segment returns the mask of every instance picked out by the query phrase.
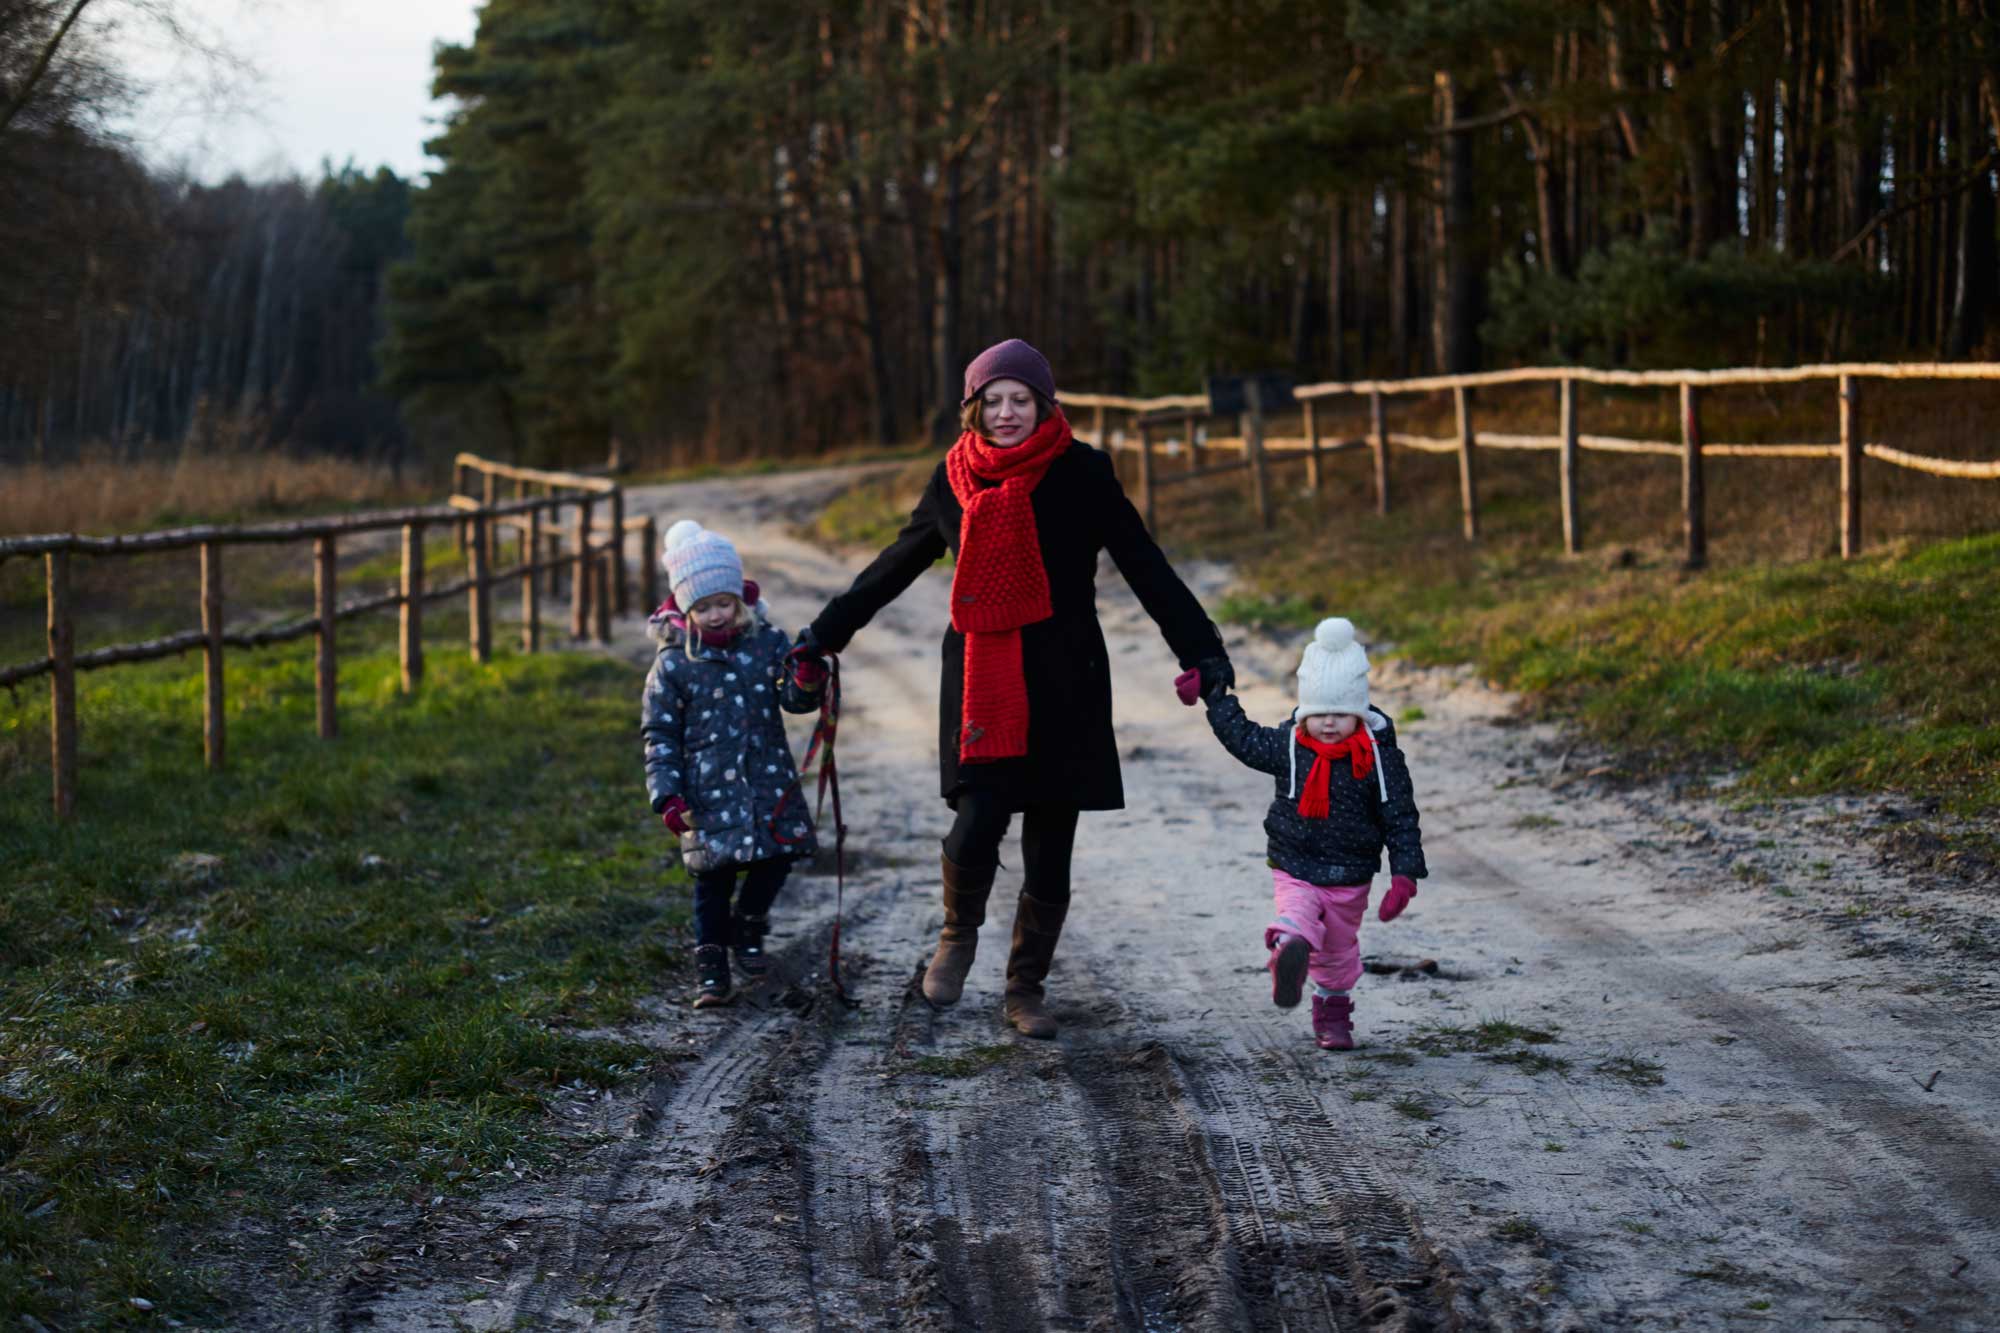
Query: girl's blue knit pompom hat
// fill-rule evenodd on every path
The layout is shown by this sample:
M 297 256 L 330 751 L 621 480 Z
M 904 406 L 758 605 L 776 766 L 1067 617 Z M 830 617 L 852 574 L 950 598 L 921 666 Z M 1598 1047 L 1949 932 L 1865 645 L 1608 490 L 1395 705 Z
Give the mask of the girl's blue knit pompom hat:
M 684 519 L 673 524 L 665 534 L 661 558 L 675 603 L 683 610 L 688 610 L 705 597 L 725 592 L 741 598 L 744 590 L 743 566 L 735 547 L 721 535 L 705 529 L 696 520 Z

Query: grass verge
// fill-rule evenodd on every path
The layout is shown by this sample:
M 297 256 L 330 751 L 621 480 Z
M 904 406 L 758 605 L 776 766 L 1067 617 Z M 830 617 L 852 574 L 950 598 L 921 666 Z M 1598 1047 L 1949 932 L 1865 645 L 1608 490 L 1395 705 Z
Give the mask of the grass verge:
M 80 817 L 67 827 L 49 819 L 45 693 L 25 689 L 0 716 L 0 1241 L 0 1323 L 31 1316 L 51 1327 L 145 1325 L 225 1311 L 234 1278 L 321 1209 L 469 1191 L 491 1173 L 548 1159 L 560 1140 L 542 1102 L 556 1088 L 608 1084 L 645 1068 L 649 1052 L 598 1033 L 658 988 L 688 914 L 679 874 L 639 795 L 631 667 L 583 655 L 504 656 L 483 669 L 465 659 L 462 624 L 439 616 L 424 690 L 402 697 L 386 629 L 343 640 L 341 738 L 315 739 L 310 649 L 233 655 L 228 677 L 231 768 L 215 776 L 201 771 L 199 670 L 171 661 L 83 677 Z

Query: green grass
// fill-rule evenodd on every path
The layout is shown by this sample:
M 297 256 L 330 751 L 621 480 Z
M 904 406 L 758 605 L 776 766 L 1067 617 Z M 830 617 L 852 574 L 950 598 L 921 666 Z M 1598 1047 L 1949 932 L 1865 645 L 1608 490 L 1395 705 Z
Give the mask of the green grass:
M 555 1088 L 607 1085 L 645 1069 L 650 1052 L 598 1034 L 679 969 L 685 883 L 645 806 L 633 730 L 637 672 L 597 657 L 504 655 L 484 669 L 466 660 L 460 623 L 438 616 L 422 692 L 402 697 L 385 625 L 343 641 L 340 739 L 316 740 L 309 649 L 231 654 L 228 677 L 230 769 L 212 776 L 201 769 L 199 669 L 190 661 L 122 667 L 82 677 L 79 815 L 65 827 L 48 816 L 46 690 L 24 689 L 0 710 L 0 904 L 0 1315 L 32 1315 L 50 1327 L 111 1326 L 225 1310 L 237 1272 L 289 1213 L 469 1191 L 488 1173 L 550 1160 L 562 1141 L 543 1104 Z M 127 1302 L 136 1295 L 159 1307 L 148 1317 Z
M 950 1055 L 925 1055 L 912 1058 L 908 1065 L 912 1072 L 935 1077 L 960 1078 L 976 1075 L 1014 1057 L 1019 1052 L 1013 1044 L 1000 1043 L 976 1045 Z
M 1567 1059 L 1528 1049 L 1520 1049 L 1481 1057 L 1493 1063 L 1512 1066 L 1532 1076 L 1550 1072 L 1561 1075 L 1569 1072 L 1572 1063 Z
M 1652 1087 L 1664 1084 L 1664 1068 L 1660 1063 L 1641 1057 L 1630 1055 L 1618 1055 L 1606 1059 L 1594 1066 L 1595 1071 L 1617 1079 L 1636 1087 Z
M 1474 1026 L 1430 1025 L 1420 1030 L 1413 1043 L 1427 1055 L 1443 1055 L 1468 1051 L 1489 1054 L 1503 1052 L 1517 1045 L 1545 1045 L 1558 1041 L 1557 1031 L 1534 1028 L 1503 1018 L 1483 1019 Z

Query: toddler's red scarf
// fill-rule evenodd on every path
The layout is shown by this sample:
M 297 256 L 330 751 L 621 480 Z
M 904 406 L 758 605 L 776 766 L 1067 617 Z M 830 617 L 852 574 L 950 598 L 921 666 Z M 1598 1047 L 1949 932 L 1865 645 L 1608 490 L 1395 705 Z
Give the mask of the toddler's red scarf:
M 1364 779 L 1373 771 L 1376 760 L 1374 745 L 1364 719 L 1349 736 L 1338 742 L 1322 742 L 1311 737 L 1300 724 L 1296 729 L 1297 741 L 1315 756 L 1297 806 L 1298 812 L 1306 818 L 1326 818 L 1330 812 L 1330 784 L 1334 763 L 1344 755 L 1350 760 L 1352 776 L 1357 780 Z
M 1031 495 L 1051 465 L 1071 443 L 1071 428 L 1060 412 L 1053 413 L 1020 444 L 1002 449 L 973 431 L 963 434 L 946 455 L 947 478 L 963 510 L 951 599 L 953 625 L 966 639 L 959 759 L 981 761 L 1023 755 L 1027 751 L 1029 707 L 1022 660 L 1020 627 L 1049 618 L 1053 613 L 1047 575 L 1042 563 Z

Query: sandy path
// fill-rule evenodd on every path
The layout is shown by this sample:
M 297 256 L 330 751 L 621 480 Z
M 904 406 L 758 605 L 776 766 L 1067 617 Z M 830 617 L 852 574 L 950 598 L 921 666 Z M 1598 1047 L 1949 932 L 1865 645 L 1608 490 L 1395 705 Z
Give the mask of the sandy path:
M 934 1015 L 907 988 L 937 926 L 935 855 L 948 815 L 934 794 L 937 646 L 947 582 L 934 572 L 860 635 L 848 654 L 841 752 L 851 845 L 846 959 L 863 1009 L 765 1003 L 698 1019 L 668 999 L 648 1032 L 667 1070 L 644 1093 L 593 1110 L 613 1138 L 586 1173 L 488 1196 L 433 1265 L 410 1261 L 396 1283 L 351 1281 L 323 1314 L 327 1326 L 378 1328 L 1072 1329 L 1782 1327 L 1973 1329 L 2000 1326 L 2000 1063 L 1994 1059 L 1995 968 L 1945 961 L 1890 923 L 1858 934 L 1843 904 L 1888 891 L 1836 823 L 1599 790 L 1544 731 L 1508 724 L 1504 699 L 1449 675 L 1378 669 L 1377 698 L 1397 713 L 1416 782 L 1433 876 L 1404 920 L 1363 930 L 1374 968 L 1357 994 L 1363 1050 L 1339 1056 L 1313 1048 L 1305 1012 L 1272 1009 L 1258 945 L 1269 902 L 1260 826 L 1267 780 L 1236 765 L 1171 694 L 1168 653 L 1107 561 L 1100 594 L 1114 674 L 1130 808 L 1083 819 L 1075 906 L 1049 989 L 1065 1031 L 1052 1045 L 1013 1038 L 997 1017 L 1013 877 L 1004 875 L 964 1004 Z M 783 622 L 795 626 L 860 567 L 788 535 L 840 478 L 821 473 L 633 492 L 627 511 L 698 516 L 735 537 Z M 815 985 L 833 893 L 830 873 L 796 877 L 778 913 L 780 964 Z M 1234 642 L 1251 715 L 1275 722 L 1289 706 L 1290 645 Z M 1220 594 L 1222 571 L 1196 570 L 1204 599 Z M 646 658 L 631 621 L 620 651 Z

